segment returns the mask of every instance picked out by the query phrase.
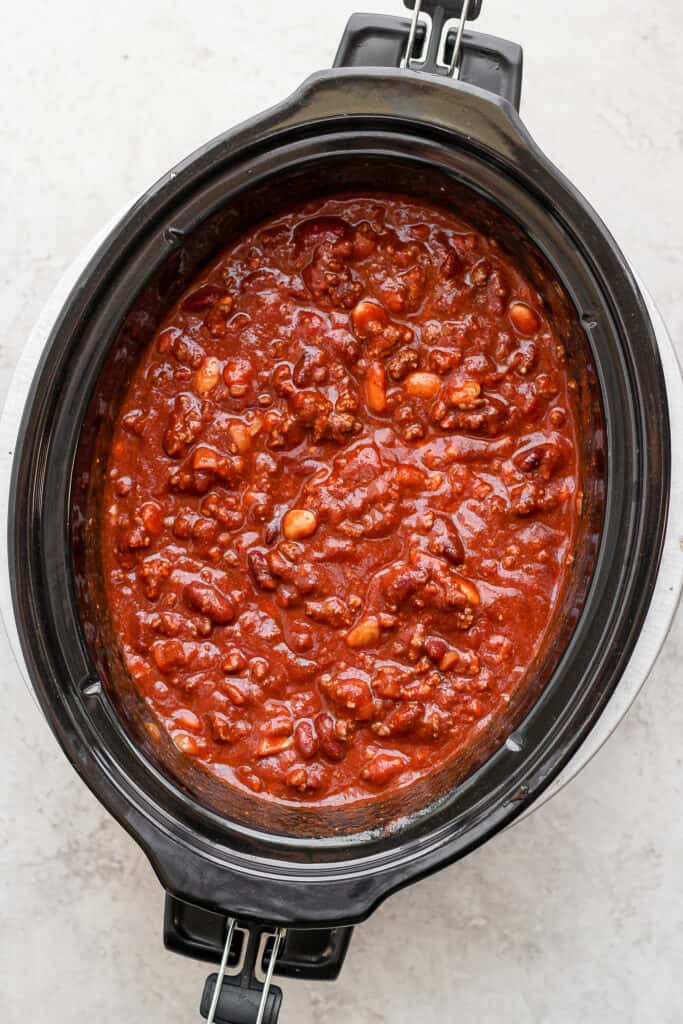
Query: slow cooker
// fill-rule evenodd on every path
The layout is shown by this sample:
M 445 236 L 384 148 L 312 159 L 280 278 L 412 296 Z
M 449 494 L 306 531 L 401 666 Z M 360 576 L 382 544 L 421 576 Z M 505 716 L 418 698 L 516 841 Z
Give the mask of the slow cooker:
M 523 51 L 516 44 L 470 31 L 465 24 L 480 13 L 481 0 L 405 0 L 413 19 L 355 14 L 349 21 L 332 70 L 313 75 L 287 100 L 205 145 L 167 174 L 108 227 L 71 268 L 34 330 L 14 379 L 2 426 L 5 560 L 2 602 L 10 642 L 54 733 L 82 779 L 144 850 L 167 893 L 163 936 L 168 949 L 220 966 L 206 983 L 200 1010 L 211 1022 L 276 1022 L 282 998 L 272 976 L 333 979 L 340 970 L 352 931 L 388 894 L 462 857 L 551 795 L 580 769 L 618 723 L 648 674 L 674 614 L 683 579 L 683 386 L 674 353 L 661 320 L 618 247 L 588 203 L 539 150 L 519 119 Z M 165 312 L 208 260 L 252 223 L 304 197 L 355 187 L 396 190 L 455 206 L 503 245 L 532 280 L 559 325 L 575 368 L 586 384 L 584 456 L 591 469 L 582 546 L 562 625 L 539 669 L 534 696 L 466 777 L 365 817 L 317 820 L 300 829 L 290 816 L 243 806 L 244 796 L 219 794 L 171 760 L 162 761 L 145 741 L 132 692 L 114 697 L 105 615 L 87 576 L 91 496 L 121 387 Z

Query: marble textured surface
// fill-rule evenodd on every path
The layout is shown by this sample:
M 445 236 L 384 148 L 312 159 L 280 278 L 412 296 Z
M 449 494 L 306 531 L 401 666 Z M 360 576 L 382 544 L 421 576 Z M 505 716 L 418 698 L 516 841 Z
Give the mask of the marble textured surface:
M 682 768 L 683 702 L 681 679 L 683 620 L 681 615 L 645 691 L 615 736 L 576 781 L 540 811 L 461 863 L 390 899 L 355 935 L 341 980 L 333 986 L 286 983 L 283 1020 L 309 1024 L 412 1024 L 413 1020 L 530 1024 L 674 1024 L 683 1018 Z M 86 240 L 132 196 L 205 139 L 285 95 L 311 70 L 328 65 L 354 0 L 268 2 L 121 0 L 114 5 L 34 0 L 5 10 L 1 39 L 0 288 L 0 399 L 33 320 L 63 270 Z M 0 641 L 0 1020 L 5 1024 L 74 1024 L 82 1020 L 179 1024 L 194 1020 L 206 968 L 164 952 L 161 942 L 162 891 L 141 853 L 89 794 L 65 761 Z M 683 80 L 679 44 L 683 29 L 681 0 L 577 0 L 573 4 L 487 1 L 480 27 L 522 42 L 527 50 L 523 118 L 549 154 L 595 204 L 648 284 L 683 355 Z M 392 14 L 400 4 L 374 1 L 366 6 Z

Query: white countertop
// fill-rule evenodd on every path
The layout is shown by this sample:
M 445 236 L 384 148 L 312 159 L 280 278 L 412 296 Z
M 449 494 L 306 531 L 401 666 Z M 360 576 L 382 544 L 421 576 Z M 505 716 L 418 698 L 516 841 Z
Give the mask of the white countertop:
M 683 814 L 683 616 L 679 613 L 672 635 L 644 692 L 622 726 L 579 778 L 539 811 L 466 860 L 395 896 L 355 933 L 341 979 L 333 985 L 286 982 L 282 1024 L 406 1024 L 450 1021 L 468 1024 L 680 1024 L 683 1001 Z M 60 275 L 84 244 L 125 202 L 207 138 L 286 95 L 311 71 L 329 65 L 353 2 L 296 0 L 288 5 L 254 0 L 241 12 L 235 2 L 122 0 L 112 6 L 79 0 L 33 1 L 5 11 L 0 79 L 3 155 L 0 165 L 2 329 L 0 335 L 0 402 L 32 323 Z M 162 891 L 143 855 L 91 796 L 64 759 L 0 640 L 0 745 L 4 778 L 0 790 L 0 1020 L 5 1024 L 75 1024 L 82 1021 L 190 1024 L 208 968 L 165 952 L 161 943 Z M 517 5 L 486 0 L 478 28 L 522 42 L 526 59 L 522 115 L 540 144 L 598 208 L 652 293 L 683 357 L 683 67 L 680 60 L 683 8 L 678 0 L 577 0 L 572 5 L 529 0 Z M 397 14 L 401 4 L 369 1 L 357 6 Z

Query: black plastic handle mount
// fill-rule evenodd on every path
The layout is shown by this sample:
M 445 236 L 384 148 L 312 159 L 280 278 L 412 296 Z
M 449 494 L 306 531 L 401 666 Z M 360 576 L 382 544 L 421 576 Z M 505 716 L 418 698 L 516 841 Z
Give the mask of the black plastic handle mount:
M 501 96 L 519 110 L 523 71 L 523 50 L 518 44 L 501 38 L 465 29 L 461 43 L 458 80 Z M 402 67 L 406 53 L 411 23 L 407 18 L 383 15 L 353 14 L 348 22 L 334 61 L 334 67 Z M 452 10 L 457 6 L 453 2 L 446 18 L 444 14 L 445 6 L 441 4 L 441 27 L 437 29 L 433 19 L 426 53 L 424 53 L 426 32 L 424 21 L 418 24 L 412 51 L 421 58 L 410 63 L 411 70 L 446 77 L 449 71 L 446 63 L 438 63 L 441 36 L 445 23 L 453 17 Z M 455 30 L 448 28 L 443 54 L 447 61 L 455 42 Z M 481 7 L 480 3 L 471 8 L 478 13 Z M 462 0 L 458 0 L 458 7 L 462 7 Z

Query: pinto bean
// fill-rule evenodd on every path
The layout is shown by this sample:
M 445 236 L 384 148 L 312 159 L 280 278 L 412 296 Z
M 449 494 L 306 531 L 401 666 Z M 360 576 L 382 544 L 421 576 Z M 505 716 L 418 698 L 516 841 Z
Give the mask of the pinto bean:
M 380 753 L 373 757 L 364 767 L 361 772 L 361 777 L 370 783 L 377 786 L 384 786 L 393 778 L 408 766 L 408 760 L 398 756 L 394 756 L 384 753 Z
M 388 315 L 386 309 L 375 301 L 369 300 L 363 300 L 355 306 L 351 314 L 354 331 L 357 337 L 361 339 L 367 338 L 370 334 L 375 333 L 388 323 Z
M 209 726 L 213 737 L 217 742 L 230 744 L 235 743 L 247 736 L 251 730 L 251 726 L 245 718 L 241 717 L 233 711 L 226 713 L 215 711 L 208 715 Z
M 509 318 L 516 330 L 525 335 L 532 335 L 537 333 L 541 325 L 539 314 L 524 302 L 513 302 L 509 308 Z
M 297 540 L 310 537 L 316 531 L 318 524 L 318 517 L 316 513 L 308 509 L 295 508 L 290 510 L 284 515 L 282 523 L 282 529 L 285 536 L 288 540 Z
M 371 616 L 362 621 L 349 632 L 346 637 L 346 643 L 351 647 L 357 648 L 373 646 L 379 638 L 380 634 L 380 628 L 379 623 L 376 617 Z
M 202 727 L 200 720 L 196 714 L 189 709 L 183 708 L 173 713 L 173 723 L 183 729 L 193 732 L 200 732 Z
M 413 372 L 408 375 L 405 382 L 406 389 L 411 395 L 422 398 L 430 398 L 435 396 L 439 392 L 441 385 L 441 379 L 435 374 L 427 372 Z
M 250 448 L 252 444 L 252 436 L 247 426 L 239 421 L 235 421 L 228 427 L 228 433 L 236 451 L 244 455 Z
M 370 364 L 366 380 L 366 391 L 368 408 L 372 412 L 377 414 L 383 412 L 386 406 L 386 377 L 383 365 L 379 361 L 375 361 Z
M 198 394 L 203 395 L 210 393 L 217 385 L 221 376 L 221 363 L 216 357 L 206 357 L 195 373 L 193 385 L 195 390 Z
M 475 585 L 470 581 L 458 576 L 457 585 L 460 590 L 465 596 L 468 602 L 473 605 L 478 605 L 480 602 L 480 595 Z
M 444 393 L 444 397 L 447 404 L 454 407 L 469 409 L 474 407 L 474 404 L 479 402 L 481 394 L 481 386 L 477 381 L 471 380 L 466 380 L 459 384 L 452 384 L 447 386 Z
M 174 735 L 173 742 L 179 751 L 189 756 L 196 756 L 199 751 L 199 747 L 195 738 L 184 733 Z
M 274 737 L 266 736 L 259 743 L 256 753 L 258 757 L 268 757 L 282 752 L 292 747 L 294 743 L 292 736 L 278 736 Z

